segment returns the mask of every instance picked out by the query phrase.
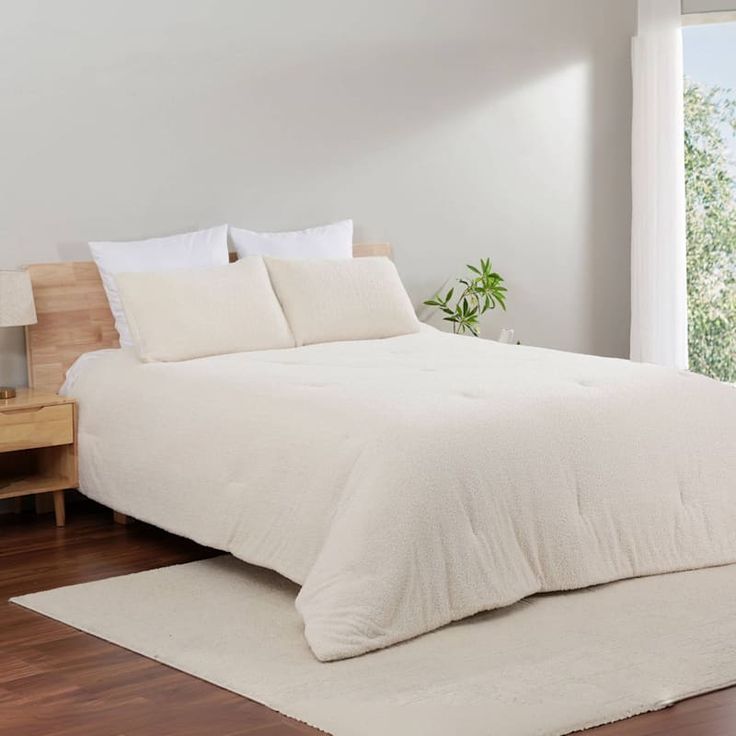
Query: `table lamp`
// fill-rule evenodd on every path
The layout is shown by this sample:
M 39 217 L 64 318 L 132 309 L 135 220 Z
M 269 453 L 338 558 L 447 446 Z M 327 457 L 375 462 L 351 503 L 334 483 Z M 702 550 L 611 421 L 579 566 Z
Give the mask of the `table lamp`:
M 15 270 L 0 270 L 0 327 L 9 327 L 22 326 L 36 323 L 37 319 L 30 277 L 27 271 Z M 16 397 L 16 390 L 12 387 L 0 387 L 0 399 L 10 399 Z

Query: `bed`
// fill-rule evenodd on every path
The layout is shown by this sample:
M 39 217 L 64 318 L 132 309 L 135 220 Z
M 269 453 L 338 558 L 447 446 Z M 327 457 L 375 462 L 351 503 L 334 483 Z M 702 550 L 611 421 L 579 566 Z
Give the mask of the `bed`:
M 296 604 L 304 620 L 306 640 L 316 656 L 325 661 L 351 657 L 394 644 L 480 611 L 501 607 L 538 592 L 575 589 L 619 579 L 736 562 L 736 390 L 700 376 L 653 366 L 455 336 L 426 327 L 412 335 L 218 356 L 174 363 L 140 363 L 130 352 L 116 349 L 102 290 L 89 263 L 31 267 L 40 323 L 29 329 L 29 370 L 33 384 L 57 390 L 72 363 L 62 392 L 79 400 L 80 491 L 111 508 L 276 571 L 302 585 Z

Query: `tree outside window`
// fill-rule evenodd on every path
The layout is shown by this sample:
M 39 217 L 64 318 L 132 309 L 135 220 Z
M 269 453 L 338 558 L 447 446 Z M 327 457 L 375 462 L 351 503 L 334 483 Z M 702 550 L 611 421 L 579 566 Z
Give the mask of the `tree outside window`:
M 689 76 L 685 83 L 685 149 L 687 216 L 687 262 L 690 370 L 736 384 L 736 155 L 736 92 Z M 704 47 L 688 43 L 689 28 L 685 35 L 686 71 L 696 50 Z M 736 45 L 731 53 L 731 69 L 736 68 Z M 728 24 L 732 29 L 736 40 L 736 24 Z

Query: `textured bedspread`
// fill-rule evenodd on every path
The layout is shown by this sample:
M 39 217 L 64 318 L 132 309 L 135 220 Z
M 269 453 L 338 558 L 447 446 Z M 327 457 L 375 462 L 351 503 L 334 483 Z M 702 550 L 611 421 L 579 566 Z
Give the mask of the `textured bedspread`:
M 91 354 L 73 369 L 66 392 L 78 398 L 81 489 L 91 497 L 125 513 L 277 571 L 303 585 L 297 601 L 311 650 L 323 661 L 348 657 L 398 642 L 482 610 L 506 605 L 536 592 L 578 588 L 615 579 L 736 562 L 736 390 L 698 376 L 643 365 L 452 336 L 431 330 L 405 337 L 215 357 L 173 364 L 142 364 L 121 350 Z

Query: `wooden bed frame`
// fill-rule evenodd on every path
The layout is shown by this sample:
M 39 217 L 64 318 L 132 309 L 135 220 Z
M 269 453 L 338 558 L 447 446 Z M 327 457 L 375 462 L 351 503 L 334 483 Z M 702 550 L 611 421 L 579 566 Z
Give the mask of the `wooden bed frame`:
M 31 279 L 38 322 L 26 328 L 26 344 L 28 383 L 33 388 L 56 393 L 64 382 L 66 371 L 82 353 L 119 346 L 118 336 L 97 267 L 93 261 L 63 262 L 31 265 L 27 267 Z M 390 244 L 355 244 L 353 250 L 354 257 L 377 256 L 391 257 L 392 251 Z M 230 255 L 231 262 L 237 259 L 234 253 Z

